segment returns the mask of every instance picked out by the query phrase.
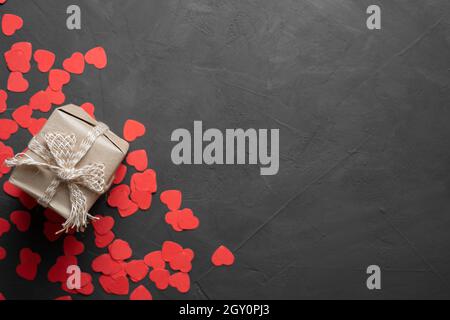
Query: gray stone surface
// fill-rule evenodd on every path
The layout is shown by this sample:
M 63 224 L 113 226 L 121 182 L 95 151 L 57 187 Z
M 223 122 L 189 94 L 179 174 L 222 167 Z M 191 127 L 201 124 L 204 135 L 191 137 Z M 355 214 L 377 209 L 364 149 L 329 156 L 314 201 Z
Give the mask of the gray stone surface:
M 194 283 L 190 293 L 181 295 L 172 290 L 161 292 L 150 286 L 155 299 L 195 299 L 410 298 L 450 298 L 450 124 L 450 15 L 450 2 L 446 0 L 298 0 L 178 0 L 142 1 L 10 0 L 0 11 L 19 13 L 25 20 L 24 29 L 11 39 L 1 39 L 0 48 L 3 53 L 13 41 L 30 40 L 36 48 L 47 48 L 57 53 L 59 64 L 74 51 L 85 51 L 96 45 L 104 45 L 109 57 L 109 66 L 101 72 L 89 67 L 66 88 L 67 101 L 80 104 L 89 101 L 95 103 L 97 117 L 119 133 L 126 118 L 138 119 L 147 125 L 148 134 L 131 147 L 149 149 L 150 166 L 158 171 L 159 189 L 180 188 L 184 194 L 184 205 L 192 208 L 201 219 L 201 228 L 195 232 L 175 233 L 163 221 L 164 207 L 156 200 L 151 210 L 117 222 L 115 229 L 117 236 L 129 240 L 137 258 L 156 248 L 165 240 L 172 239 L 194 249 L 197 254 L 192 275 Z M 174 166 L 170 159 L 170 133 L 178 127 L 192 128 L 193 120 L 202 120 L 205 127 L 228 128 L 280 128 L 280 171 L 278 175 L 261 177 L 257 166 Z M 0 239 L 0 245 L 7 248 L 9 257 L 0 263 L 0 290 L 9 298 L 53 298 L 63 294 L 59 287 L 46 281 L 46 272 L 62 252 L 61 243 L 49 244 L 42 236 L 42 209 L 33 210 L 33 226 L 27 235 L 12 231 Z M 19 249 L 28 245 L 44 257 L 37 281 L 30 283 L 15 277 Z M 214 248 L 223 243 L 236 251 L 236 264 L 230 268 L 211 269 L 209 258 Z M 45 87 L 45 76 L 33 71 L 29 76 L 32 86 L 26 95 L 10 94 L 10 105 L 13 109 L 27 102 L 29 93 Z M 68 31 L 65 26 L 66 9 L 69 4 L 78 4 L 82 10 L 82 31 Z M 368 4 L 379 4 L 382 9 L 382 31 L 369 31 L 365 25 Z M 382 291 L 369 291 L 366 287 L 366 267 L 377 263 L 382 269 Z M 93 257 L 104 251 L 94 248 L 92 234 L 88 232 L 82 236 L 88 248 L 79 261 L 87 269 Z M 21 206 L 14 200 L 1 195 L 1 217 Z M 30 136 L 20 132 L 9 142 L 18 150 L 24 147 Z M 115 214 L 102 199 L 93 213 Z M 1 87 L 6 87 L 7 70 L 1 63 Z M 110 298 L 98 287 L 94 298 Z

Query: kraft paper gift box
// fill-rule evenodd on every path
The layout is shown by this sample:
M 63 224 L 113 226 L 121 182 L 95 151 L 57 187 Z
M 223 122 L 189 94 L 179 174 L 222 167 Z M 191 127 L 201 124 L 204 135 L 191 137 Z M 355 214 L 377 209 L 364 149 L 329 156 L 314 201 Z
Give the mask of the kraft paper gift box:
M 81 183 L 77 184 L 78 188 L 72 188 L 80 190 L 85 199 L 81 203 L 86 212 L 90 209 L 102 193 L 106 192 L 113 182 L 115 172 L 127 153 L 129 146 L 127 142 L 112 132 L 104 125 L 98 122 L 78 106 L 70 104 L 65 106 L 55 109 L 39 134 L 34 138 L 40 145 L 46 147 L 51 145 L 46 142 L 46 133 L 58 133 L 75 137 L 71 153 L 75 153 L 80 150 L 87 137 L 100 124 L 104 126 L 102 132 L 91 141 L 91 145 L 85 154 L 74 166 L 75 169 L 84 168 L 88 165 L 93 164 L 99 165 L 90 169 L 95 170 L 101 167 L 104 185 L 98 190 L 94 191 L 96 185 L 92 189 Z M 70 190 L 68 182 L 78 182 L 64 180 L 65 175 L 73 173 L 73 171 L 63 172 L 57 168 L 42 165 L 44 162 L 55 166 L 55 159 L 45 159 L 32 149 L 33 139 L 24 154 L 16 155 L 14 159 L 39 162 L 41 165 L 16 164 L 10 165 L 15 167 L 9 179 L 12 184 L 23 190 L 42 204 L 42 198 L 46 196 L 47 189 L 53 182 L 58 181 L 56 190 L 51 198 L 44 205 L 54 210 L 66 219 L 70 218 L 74 197 L 80 202 L 78 198 Z M 73 223 L 69 226 L 65 226 L 66 232 L 71 226 L 83 230 L 90 215 L 84 217 L 83 223 Z M 69 151 L 64 143 L 57 143 L 56 147 L 64 147 L 61 157 L 65 157 Z M 48 148 L 47 152 L 56 148 L 53 146 Z M 91 174 L 91 170 L 85 170 L 87 175 Z M 79 182 L 85 179 L 80 177 Z

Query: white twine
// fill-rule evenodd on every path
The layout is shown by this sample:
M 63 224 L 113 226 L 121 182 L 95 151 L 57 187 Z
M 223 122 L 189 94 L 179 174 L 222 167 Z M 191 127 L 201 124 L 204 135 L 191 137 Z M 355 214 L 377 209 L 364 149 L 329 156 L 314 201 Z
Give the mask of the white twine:
M 35 137 L 29 143 L 29 149 L 45 161 L 43 162 L 35 160 L 25 153 L 18 153 L 12 158 L 6 160 L 5 164 L 10 167 L 26 165 L 45 168 L 55 174 L 55 177 L 45 191 L 38 201 L 42 206 L 47 207 L 55 195 L 61 182 L 66 184 L 70 192 L 71 212 L 63 225 L 63 229 L 58 232 L 67 232 L 74 227 L 78 231 L 83 231 L 87 225 L 88 219 L 92 220 L 96 218 L 87 212 L 86 198 L 79 186 L 87 187 L 90 190 L 100 194 L 105 192 L 105 165 L 102 163 L 91 163 L 79 168 L 75 167 L 89 150 L 92 146 L 97 138 L 109 129 L 104 123 L 100 123 L 93 128 L 81 142 L 77 148 L 76 143 L 76 136 L 73 134 L 67 134 L 56 132 L 48 132 L 40 135 L 43 141 L 42 143 Z

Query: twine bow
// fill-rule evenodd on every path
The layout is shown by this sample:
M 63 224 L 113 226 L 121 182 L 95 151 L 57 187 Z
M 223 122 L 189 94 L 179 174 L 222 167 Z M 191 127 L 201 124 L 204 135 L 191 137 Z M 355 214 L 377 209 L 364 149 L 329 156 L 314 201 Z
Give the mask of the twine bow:
M 26 165 L 44 168 L 54 173 L 55 177 L 45 191 L 38 201 L 42 206 L 47 207 L 55 195 L 60 184 L 65 183 L 69 189 L 71 206 L 71 211 L 60 232 L 64 231 L 68 232 L 72 228 L 76 228 L 77 231 L 82 230 L 87 226 L 87 220 L 96 218 L 87 212 L 87 201 L 85 196 L 80 187 L 85 187 L 90 190 L 100 194 L 105 192 L 105 165 L 102 163 L 92 163 L 79 167 L 75 167 L 90 149 L 98 137 L 106 132 L 108 128 L 104 123 L 98 123 L 81 142 L 79 146 L 76 145 L 77 140 L 75 134 L 67 134 L 56 132 L 48 132 L 40 135 L 42 139 L 33 138 L 29 144 L 28 148 L 44 160 L 43 162 L 35 160 L 25 153 L 20 153 L 5 161 L 6 165 L 12 167 Z

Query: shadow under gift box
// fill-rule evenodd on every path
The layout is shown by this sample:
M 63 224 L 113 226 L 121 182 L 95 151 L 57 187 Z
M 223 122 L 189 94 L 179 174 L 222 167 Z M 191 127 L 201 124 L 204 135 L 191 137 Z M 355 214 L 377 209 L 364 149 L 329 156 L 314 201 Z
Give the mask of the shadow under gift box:
M 86 154 L 75 167 L 79 168 L 90 163 L 103 163 L 105 166 L 105 180 L 106 184 L 105 191 L 109 189 L 113 181 L 116 170 L 128 152 L 129 144 L 124 140 L 109 130 L 107 132 L 99 136 Z M 77 150 L 79 144 L 98 122 L 94 119 L 80 107 L 72 104 L 55 109 L 39 134 L 47 132 L 57 132 L 65 134 L 75 134 L 76 140 L 75 150 Z M 15 168 L 9 179 L 11 183 L 24 191 L 34 198 L 37 199 L 41 198 L 56 175 L 46 168 L 26 165 L 22 165 Z M 70 194 L 66 183 L 61 182 L 54 197 L 49 203 L 49 207 L 67 219 L 71 211 Z M 101 195 L 82 186 L 79 187 L 84 194 L 87 201 L 87 209 L 89 210 Z M 41 158 L 35 153 L 28 149 L 25 153 L 35 160 L 45 163 L 45 160 Z

